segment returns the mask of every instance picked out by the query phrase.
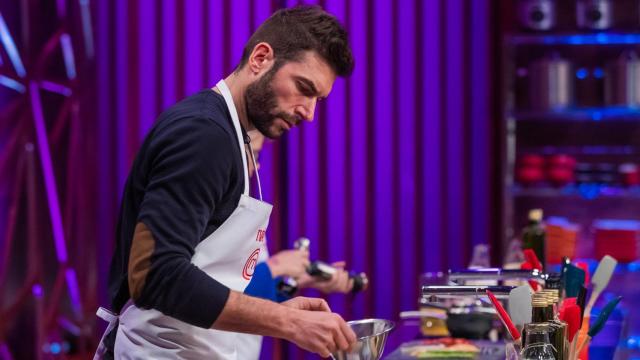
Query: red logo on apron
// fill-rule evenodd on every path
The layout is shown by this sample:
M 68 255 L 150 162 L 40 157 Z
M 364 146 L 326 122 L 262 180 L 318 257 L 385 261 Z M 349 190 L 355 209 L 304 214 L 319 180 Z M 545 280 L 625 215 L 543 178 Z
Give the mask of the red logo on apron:
M 250 280 L 253 274 L 258 261 L 258 257 L 260 252 L 260 248 L 258 248 L 253 251 L 246 262 L 243 269 L 242 275 L 244 279 L 249 280 Z
M 265 237 L 266 233 L 266 230 L 262 229 L 259 229 L 257 233 L 256 240 L 258 242 L 264 242 Z

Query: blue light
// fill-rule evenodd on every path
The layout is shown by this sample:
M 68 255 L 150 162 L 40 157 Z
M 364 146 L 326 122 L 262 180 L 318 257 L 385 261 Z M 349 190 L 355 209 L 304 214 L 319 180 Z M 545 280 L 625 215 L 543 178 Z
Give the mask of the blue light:
M 627 34 L 613 33 L 599 33 L 597 34 L 579 34 L 557 35 L 516 35 L 511 38 L 511 42 L 514 44 L 537 44 L 560 45 L 615 45 L 636 44 L 640 44 L 640 33 Z
M 632 262 L 627 265 L 627 270 L 630 272 L 636 272 L 640 271 L 640 261 L 634 261 L 636 262 Z
M 591 116 L 594 121 L 598 121 L 602 120 L 602 113 L 598 111 L 594 111 L 596 112 L 592 112 Z
M 627 340 L 627 348 L 630 349 L 637 349 L 639 346 L 640 348 L 640 336 L 630 336 Z
M 59 354 L 61 351 L 61 345 L 58 343 L 52 343 L 50 347 L 50 350 L 52 354 Z
M 592 200 L 598 197 L 600 192 L 600 186 L 597 184 L 593 184 L 583 183 L 578 186 L 578 191 L 581 196 L 585 199 L 590 200 Z
M 584 68 L 581 68 L 576 71 L 576 77 L 579 79 L 585 79 L 588 75 L 588 70 Z
M 600 79 L 604 77 L 604 70 L 602 68 L 598 67 L 593 70 L 593 76 L 598 79 Z
M 18 76 L 24 78 L 26 75 L 26 71 L 18 52 L 17 48 L 6 24 L 1 14 L 0 15 L 0 41 L 4 47 L 10 60 L 11 61 Z
M 24 85 L 17 81 L 3 75 L 0 75 L 0 85 L 5 86 L 16 91 L 20 93 L 25 93 L 26 89 Z

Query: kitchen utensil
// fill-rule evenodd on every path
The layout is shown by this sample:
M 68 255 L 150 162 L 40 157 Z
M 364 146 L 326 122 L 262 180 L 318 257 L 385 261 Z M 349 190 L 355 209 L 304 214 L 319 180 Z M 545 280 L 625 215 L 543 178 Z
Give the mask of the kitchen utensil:
M 559 110 L 567 108 L 573 104 L 574 98 L 574 87 L 573 83 L 574 75 L 571 62 L 561 57 L 555 52 L 533 62 L 529 67 L 530 92 L 529 93 L 531 108 L 535 110 L 547 111 L 550 110 Z
M 576 18 L 578 27 L 585 29 L 600 30 L 609 28 L 612 24 L 612 18 L 613 12 L 612 5 L 612 1 L 608 0 L 578 0 L 576 6 Z
M 422 286 L 422 296 L 438 299 L 456 298 L 462 296 L 479 296 L 485 294 L 488 289 L 499 298 L 508 298 L 509 293 L 516 287 L 510 286 Z
M 579 292 L 578 296 L 576 300 L 576 304 L 580 307 L 581 311 L 580 321 L 580 325 L 581 327 L 583 322 L 584 316 L 585 306 L 586 302 L 586 298 L 587 290 L 585 286 L 581 286 Z
M 574 298 L 565 298 L 561 303 L 558 312 L 558 317 L 561 319 L 565 318 L 568 307 L 575 305 L 577 306 L 577 298 L 573 297 Z M 578 305 L 578 309 L 580 309 L 579 307 Z
M 616 59 L 607 63 L 606 67 L 605 84 L 605 103 L 609 105 L 633 107 L 640 107 L 640 59 L 635 51 L 630 50 L 624 52 Z
M 495 296 L 490 290 L 486 290 L 486 293 L 496 310 L 499 317 L 502 321 L 511 336 L 516 343 L 519 341 L 521 336 L 520 333 L 514 324 L 506 311 L 502 305 Z
M 450 335 L 455 338 L 459 338 L 479 340 L 488 339 L 488 334 L 493 328 L 495 317 L 495 315 L 487 312 L 480 312 L 473 309 L 459 308 L 451 308 L 447 314 L 446 326 Z
M 526 261 L 530 263 L 533 267 L 534 270 L 538 270 L 542 271 L 543 267 L 543 265 L 540 261 L 535 252 L 533 249 L 524 249 L 523 251 L 525 258 Z
M 577 297 L 580 290 L 580 286 L 584 285 L 585 276 L 585 272 L 581 269 L 571 264 L 566 267 L 565 282 L 565 297 Z
M 589 315 L 597 299 L 608 284 L 612 276 L 614 271 L 617 264 L 617 260 L 612 257 L 607 255 L 601 259 L 591 280 L 592 288 L 592 292 L 588 302 L 584 311 Z
M 423 336 L 428 337 L 437 337 L 450 336 L 446 323 L 448 307 L 440 304 L 435 304 L 424 301 L 421 298 L 419 312 L 400 312 L 400 318 L 404 320 L 419 317 L 420 319 L 420 331 Z
M 572 304 L 566 308 L 563 315 L 565 315 L 559 319 L 567 323 L 567 339 L 570 344 L 570 348 L 569 357 L 576 351 L 577 340 L 576 335 L 580 328 L 580 321 L 581 311 L 578 305 Z
M 524 270 L 530 271 L 532 270 L 536 270 L 533 265 L 528 261 L 526 261 L 521 264 L 521 269 Z M 529 280 L 528 282 L 533 291 L 539 291 L 541 287 L 539 283 L 533 280 Z
M 523 270 L 513 269 L 491 268 L 486 268 L 484 269 L 479 269 L 455 271 L 449 271 L 448 278 L 449 281 L 460 282 L 471 280 L 496 280 L 525 279 L 529 279 L 548 280 L 549 275 L 539 270 Z
M 315 260 L 311 262 L 307 267 L 306 272 L 311 276 L 323 281 L 329 281 L 338 270 L 337 268 L 324 262 Z M 284 277 L 277 283 L 277 289 L 280 294 L 287 297 L 293 297 L 298 290 L 298 285 L 297 280 L 291 277 Z M 358 273 L 351 270 L 348 274 L 349 279 L 353 282 L 351 293 L 354 294 L 367 289 L 369 283 L 367 275 L 363 272 Z M 298 250 L 304 250 L 308 252 L 310 249 L 310 240 L 305 237 L 300 237 L 294 243 L 294 248 Z
M 509 295 L 508 302 L 508 308 L 511 319 L 516 327 L 520 330 L 525 326 L 523 325 L 532 321 L 532 291 L 530 287 L 526 285 L 520 286 L 512 290 Z
M 347 323 L 355 333 L 358 341 L 347 351 L 337 351 L 332 354 L 332 358 L 336 360 L 377 360 L 381 358 L 389 332 L 394 328 L 395 324 L 391 321 L 379 319 L 364 319 L 366 320 L 350 321 Z
M 585 272 L 585 286 L 590 283 L 590 280 L 589 267 L 587 263 L 582 261 L 577 261 L 574 265 L 581 269 Z
M 526 28 L 533 30 L 548 30 L 555 26 L 556 18 L 555 2 L 551 0 L 520 0 L 519 7 L 519 16 L 521 25 Z
M 613 311 L 620 301 L 622 297 L 620 296 L 608 302 L 592 326 L 590 326 L 587 336 L 583 338 L 579 346 L 578 346 L 576 354 L 580 353 L 580 352 L 585 345 L 602 330 L 606 322 Z

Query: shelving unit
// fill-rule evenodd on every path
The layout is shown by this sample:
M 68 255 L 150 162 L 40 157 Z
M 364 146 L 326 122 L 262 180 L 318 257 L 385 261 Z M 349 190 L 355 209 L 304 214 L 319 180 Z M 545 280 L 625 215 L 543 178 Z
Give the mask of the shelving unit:
M 515 181 L 516 160 L 522 154 L 535 154 L 545 156 L 564 154 L 576 158 L 578 162 L 607 162 L 615 165 L 636 159 L 635 163 L 640 165 L 640 108 L 617 106 L 607 106 L 594 100 L 603 95 L 603 79 L 606 75 L 604 68 L 606 62 L 625 50 L 634 49 L 640 56 L 640 33 L 607 32 L 591 33 L 565 33 L 512 33 L 504 36 L 503 68 L 504 120 L 503 155 L 503 244 L 505 248 L 511 239 L 519 235 L 519 231 L 526 221 L 527 211 L 534 206 L 546 209 L 548 215 L 563 216 L 575 215 L 576 211 L 563 211 L 563 207 L 581 206 L 589 216 L 571 220 L 580 223 L 586 230 L 593 219 L 604 217 L 620 215 L 620 211 L 609 211 L 618 203 L 626 208 L 629 217 L 636 213 L 640 219 L 640 190 L 609 184 L 604 185 L 576 184 L 560 187 L 544 183 L 529 187 Z M 574 69 L 575 105 L 557 110 L 534 110 L 527 103 L 527 64 L 550 53 L 560 53 L 564 59 L 575 60 Z M 578 99 L 580 86 L 585 99 Z M 597 90 L 583 88 L 590 86 L 601 87 Z

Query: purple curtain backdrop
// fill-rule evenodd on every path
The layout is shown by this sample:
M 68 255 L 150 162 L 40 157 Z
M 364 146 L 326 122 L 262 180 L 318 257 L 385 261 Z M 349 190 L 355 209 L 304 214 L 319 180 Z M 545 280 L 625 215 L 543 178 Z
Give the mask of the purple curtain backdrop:
M 348 80 L 338 79 L 328 100 L 320 104 L 313 124 L 305 124 L 277 142 L 268 144 L 261 157 L 261 176 L 267 200 L 276 205 L 268 236 L 271 252 L 289 247 L 300 235 L 312 239 L 312 257 L 329 261 L 346 260 L 349 268 L 368 273 L 372 285 L 368 291 L 352 298 L 340 295 L 329 296 L 331 306 L 349 320 L 371 316 L 395 319 L 399 311 L 416 308 L 419 273 L 466 266 L 473 244 L 492 243 L 496 202 L 492 193 L 494 158 L 491 111 L 492 91 L 491 63 L 492 59 L 491 6 L 489 0 L 402 0 L 304 1 L 319 4 L 337 16 L 348 29 L 357 63 L 354 75 Z M 96 158 L 100 165 L 98 209 L 100 221 L 97 236 L 99 247 L 99 298 L 106 302 L 106 280 L 119 198 L 134 154 L 158 114 L 176 101 L 211 85 L 232 71 L 251 32 L 277 8 L 295 5 L 301 1 L 227 0 L 116 0 L 94 2 L 96 17 L 96 40 L 98 144 Z M 268 342 L 266 356 L 299 358 L 303 352 L 279 342 Z

